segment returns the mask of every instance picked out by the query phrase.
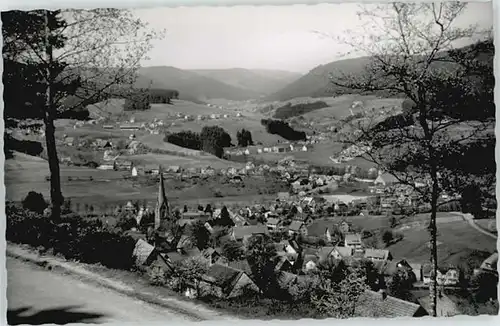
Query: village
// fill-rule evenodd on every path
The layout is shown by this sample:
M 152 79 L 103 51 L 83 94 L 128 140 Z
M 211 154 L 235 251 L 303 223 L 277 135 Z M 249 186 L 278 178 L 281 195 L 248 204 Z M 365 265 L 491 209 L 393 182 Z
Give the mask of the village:
M 386 316 L 418 316 L 426 311 L 421 307 L 426 305 L 424 298 L 419 304 L 390 297 L 386 293 L 387 284 L 403 273 L 412 281 L 409 290 L 425 288 L 429 286 L 431 266 L 427 261 L 409 261 L 393 256 L 390 250 L 370 245 L 366 239 L 366 233 L 350 222 L 349 216 L 368 214 L 368 210 L 390 212 L 394 206 L 394 200 L 373 201 L 370 196 L 345 200 L 346 196 L 322 196 L 299 193 L 278 193 L 273 203 L 231 208 L 210 206 L 185 207 L 172 212 L 166 196 L 163 176 L 173 172 L 178 168 L 154 171 L 161 175 L 156 208 L 142 206 L 128 202 L 124 209 L 134 215 L 136 224 L 130 224 L 126 232 L 137 240 L 134 256 L 139 267 L 151 266 L 167 274 L 180 261 L 201 257 L 209 262 L 209 267 L 197 286 L 185 288 L 182 294 L 196 299 L 202 291 L 211 293 L 223 299 L 231 298 L 243 295 L 245 289 L 259 290 L 250 266 L 246 260 L 244 251 L 253 236 L 269 236 L 276 250 L 275 272 L 281 273 L 284 288 L 301 279 L 306 279 L 322 268 L 330 261 L 343 261 L 347 266 L 364 261 L 370 261 L 378 278 L 376 282 L 379 293 L 370 290 L 361 298 L 377 302 L 376 307 L 386 300 Z M 160 246 L 158 239 L 151 239 L 141 230 L 152 229 L 151 222 L 144 224 L 143 217 L 157 214 L 163 210 L 165 218 L 169 218 L 185 231 L 180 235 L 165 235 Z M 437 281 L 440 288 L 459 288 L 464 276 L 462 271 L 456 266 L 440 266 Z M 196 223 L 201 223 L 211 235 L 222 234 L 216 242 L 207 244 L 205 248 L 197 248 L 196 241 L 187 230 Z M 396 185 L 395 180 L 380 173 L 371 187 L 372 191 L 380 195 Z M 494 253 L 473 273 L 496 273 L 493 265 L 498 259 L 498 254 Z M 316 175 L 303 179 L 315 184 L 337 183 L 334 178 Z M 223 247 L 229 242 L 242 250 L 239 258 L 227 257 L 229 251 Z M 368 316 L 374 312 L 364 305 L 361 314 Z M 317 227 L 325 221 L 334 221 L 322 230 Z M 449 311 L 441 311 L 441 315 L 456 314 L 451 307 Z M 403 205 L 411 206 L 411 200 L 399 201 Z M 210 173 L 206 170 L 199 173 Z

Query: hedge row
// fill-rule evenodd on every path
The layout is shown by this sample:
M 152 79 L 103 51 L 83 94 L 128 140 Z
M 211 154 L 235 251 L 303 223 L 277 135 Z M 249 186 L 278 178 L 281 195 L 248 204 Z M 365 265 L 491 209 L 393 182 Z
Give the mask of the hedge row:
M 135 265 L 132 255 L 135 245 L 135 240 L 131 237 L 122 235 L 115 231 L 105 228 L 100 220 L 84 220 L 79 216 L 74 214 L 65 216 L 57 224 L 42 215 L 9 203 L 6 206 L 7 226 L 6 239 L 14 243 L 25 244 L 35 247 L 41 247 L 47 250 L 52 250 L 54 254 L 61 254 L 67 259 L 71 259 L 86 263 L 100 263 L 109 268 L 129 270 Z

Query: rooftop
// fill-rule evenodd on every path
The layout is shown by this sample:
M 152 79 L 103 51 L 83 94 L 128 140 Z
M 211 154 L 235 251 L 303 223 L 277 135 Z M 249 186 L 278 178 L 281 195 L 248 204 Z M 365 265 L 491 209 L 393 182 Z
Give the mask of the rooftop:
M 415 317 L 429 314 L 420 305 L 393 297 L 387 295 L 385 299 L 382 293 L 366 290 L 359 298 L 355 310 L 355 315 L 358 317 L 380 317 L 384 318 L 405 317 Z

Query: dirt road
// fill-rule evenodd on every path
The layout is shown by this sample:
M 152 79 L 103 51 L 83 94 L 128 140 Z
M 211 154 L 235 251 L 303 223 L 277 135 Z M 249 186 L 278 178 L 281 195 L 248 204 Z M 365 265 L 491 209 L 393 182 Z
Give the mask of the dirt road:
M 12 325 L 21 324 L 39 324 L 91 323 L 130 322 L 185 321 L 191 320 L 188 317 L 161 307 L 150 305 L 104 288 L 82 282 L 70 276 L 47 270 L 29 263 L 22 262 L 7 256 L 8 283 L 7 288 L 8 312 L 8 324 Z

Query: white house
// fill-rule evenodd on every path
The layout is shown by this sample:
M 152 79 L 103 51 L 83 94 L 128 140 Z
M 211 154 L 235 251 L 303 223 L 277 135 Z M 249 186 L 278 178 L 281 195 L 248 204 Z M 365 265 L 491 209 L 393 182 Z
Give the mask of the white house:
M 134 166 L 131 171 L 131 173 L 132 177 L 136 177 L 138 176 L 138 172 L 136 167 Z

